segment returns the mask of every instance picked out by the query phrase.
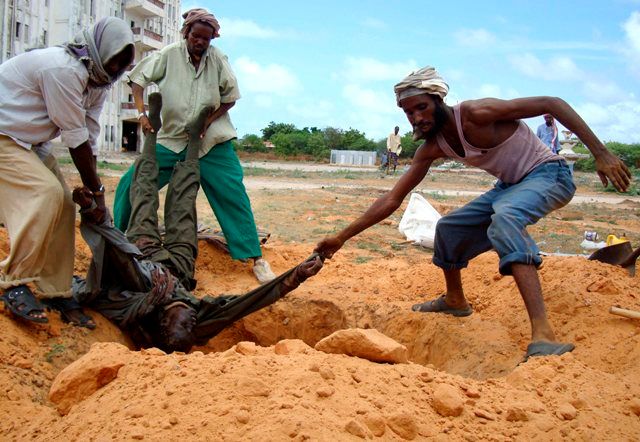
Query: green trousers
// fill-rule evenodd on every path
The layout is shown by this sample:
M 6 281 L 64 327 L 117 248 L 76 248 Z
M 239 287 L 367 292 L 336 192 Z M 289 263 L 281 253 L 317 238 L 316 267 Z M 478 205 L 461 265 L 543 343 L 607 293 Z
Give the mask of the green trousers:
M 249 199 L 243 183 L 243 171 L 230 140 L 212 148 L 204 157 L 200 158 L 200 184 L 225 236 L 232 258 L 243 259 L 262 256 L 255 223 Z M 114 205 L 114 223 L 122 232 L 127 230 L 131 213 L 130 189 L 134 171 L 133 165 L 122 177 L 116 189 Z M 169 182 L 176 163 L 185 159 L 186 149 L 178 154 L 157 143 L 156 148 L 156 158 L 158 169 L 157 189 L 161 189 Z

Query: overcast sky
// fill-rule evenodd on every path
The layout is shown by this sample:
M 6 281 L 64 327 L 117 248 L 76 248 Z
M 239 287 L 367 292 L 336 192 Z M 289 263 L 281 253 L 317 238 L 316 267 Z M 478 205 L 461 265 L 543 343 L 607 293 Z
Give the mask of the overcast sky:
M 451 105 L 463 100 L 484 97 L 511 98 L 536 95 L 561 96 L 576 109 L 601 139 L 639 143 L 640 136 L 640 0 L 498 1 L 486 0 L 440 1 L 326 0 L 313 2 L 288 0 L 216 2 L 201 0 L 194 2 L 186 0 L 182 10 L 197 6 L 208 8 L 221 22 L 221 37 L 212 43 L 228 55 L 239 81 L 242 97 L 230 114 L 240 134 L 257 133 L 271 121 L 293 123 L 297 126 L 356 128 L 375 139 L 384 137 L 398 124 L 403 133 L 411 129 L 404 115 L 395 104 L 393 85 L 412 70 L 428 65 L 437 68 L 451 87 L 446 102 Z M 527 122 L 533 127 L 543 122 L 540 118 Z

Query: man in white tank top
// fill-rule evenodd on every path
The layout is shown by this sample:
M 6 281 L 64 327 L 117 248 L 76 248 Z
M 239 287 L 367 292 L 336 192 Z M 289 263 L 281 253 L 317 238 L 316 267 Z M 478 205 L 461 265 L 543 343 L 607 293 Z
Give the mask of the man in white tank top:
M 416 152 L 410 168 L 390 191 L 382 196 L 360 217 L 336 235 L 322 240 L 315 250 L 328 259 L 350 238 L 391 215 L 401 204 L 407 194 L 423 180 L 434 160 L 441 158 L 451 158 L 482 169 L 499 178 L 495 187 L 473 201 L 441 218 L 436 229 L 433 263 L 443 269 L 447 290 L 440 298 L 412 306 L 414 311 L 450 314 L 456 316 L 469 316 L 473 310 L 464 295 L 461 278 L 461 269 L 467 266 L 469 260 L 493 248 L 500 257 L 499 270 L 502 275 L 513 275 L 526 307 L 531 322 L 532 338 L 525 357 L 563 354 L 574 349 L 573 344 L 558 342 L 547 317 L 537 270 L 542 261 L 535 243 L 526 231 L 527 226 L 534 224 L 547 214 L 566 205 L 573 196 L 575 189 L 569 169 L 565 161 L 546 147 L 521 119 L 549 114 L 578 136 L 595 157 L 597 172 L 604 186 L 610 182 L 618 191 L 625 192 L 630 185 L 631 175 L 625 164 L 608 150 L 575 111 L 562 99 L 551 97 L 534 97 L 506 100 L 490 98 L 466 101 L 452 108 L 443 102 L 449 87 L 432 67 L 426 67 L 411 74 L 395 86 L 398 106 L 402 108 L 414 129 L 414 138 L 426 140 Z

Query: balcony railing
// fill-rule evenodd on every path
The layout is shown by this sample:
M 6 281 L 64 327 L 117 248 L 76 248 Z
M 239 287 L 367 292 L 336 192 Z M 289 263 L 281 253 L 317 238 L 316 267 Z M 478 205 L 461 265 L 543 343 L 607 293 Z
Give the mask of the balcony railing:
M 139 27 L 135 27 L 131 28 L 133 34 L 136 35 L 140 35 L 142 30 L 142 35 L 153 39 L 157 41 L 162 42 L 163 41 L 163 37 L 159 34 L 148 29 L 142 29 Z

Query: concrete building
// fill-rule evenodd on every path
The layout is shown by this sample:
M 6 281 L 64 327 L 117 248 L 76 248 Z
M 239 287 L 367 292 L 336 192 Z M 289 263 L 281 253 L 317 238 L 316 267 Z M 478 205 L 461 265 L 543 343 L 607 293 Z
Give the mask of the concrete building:
M 0 62 L 31 49 L 57 45 L 73 38 L 79 30 L 106 16 L 117 16 L 130 23 L 134 35 L 135 51 L 135 58 L 133 66 L 148 54 L 178 40 L 180 36 L 181 16 L 181 0 L 4 0 L 0 0 Z M 101 133 L 98 144 L 99 151 L 104 153 L 121 150 L 138 151 L 141 146 L 141 133 L 131 91 L 126 82 L 126 73 L 121 80 L 111 88 L 100 119 Z

